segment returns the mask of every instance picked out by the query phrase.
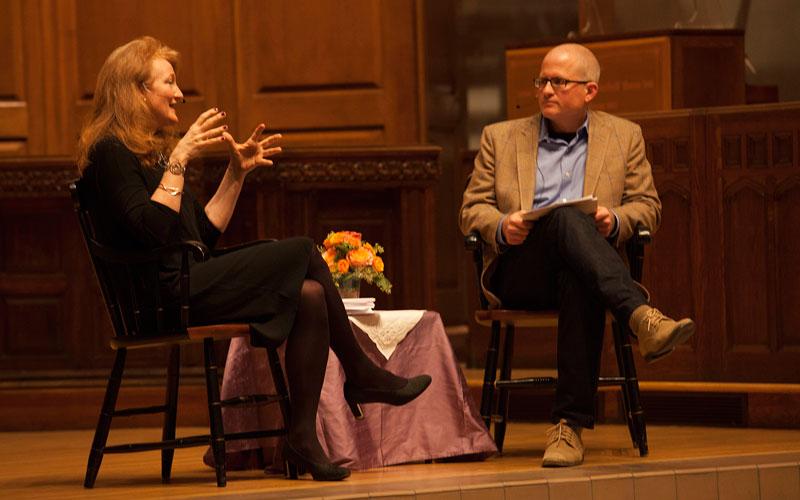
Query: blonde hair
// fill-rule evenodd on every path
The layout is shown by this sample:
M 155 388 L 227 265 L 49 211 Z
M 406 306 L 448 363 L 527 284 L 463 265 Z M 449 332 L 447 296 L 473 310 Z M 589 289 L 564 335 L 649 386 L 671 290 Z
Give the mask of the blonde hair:
M 179 53 L 153 37 L 143 36 L 117 48 L 109 55 L 99 72 L 91 111 L 81 131 L 77 149 L 77 164 L 81 173 L 88 166 L 90 153 L 96 144 L 103 139 L 113 137 L 119 140 L 138 157 L 144 166 L 151 167 L 156 164 L 159 153 L 167 155 L 174 145 L 177 131 L 171 128 L 157 131 L 154 135 L 151 127 L 152 119 L 151 111 L 143 97 L 142 90 L 151 77 L 152 62 L 156 59 L 165 59 L 177 69 Z

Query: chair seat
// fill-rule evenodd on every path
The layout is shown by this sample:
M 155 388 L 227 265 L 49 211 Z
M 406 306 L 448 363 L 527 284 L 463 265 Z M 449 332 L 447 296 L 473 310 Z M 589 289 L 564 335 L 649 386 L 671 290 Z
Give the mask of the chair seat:
M 496 321 L 503 325 L 512 325 L 516 327 L 557 327 L 559 314 L 558 310 L 548 310 L 536 311 L 505 309 L 482 309 L 475 312 L 475 321 L 482 326 L 491 326 L 492 322 Z M 613 317 L 608 311 L 606 314 L 606 326 L 610 325 Z
M 187 329 L 186 334 L 179 334 L 167 336 L 143 337 L 134 337 L 130 338 L 118 337 L 110 339 L 110 344 L 113 349 L 125 348 L 129 349 L 148 348 L 157 346 L 188 343 L 201 341 L 206 338 L 211 338 L 215 340 L 223 340 L 246 336 L 250 336 L 250 328 L 249 324 L 216 324 L 212 325 L 207 325 L 191 327 Z
M 188 337 L 192 340 L 201 340 L 210 337 L 216 340 L 230 339 L 250 335 L 251 329 L 249 324 L 216 324 L 214 325 L 207 325 L 190 327 L 187 329 Z

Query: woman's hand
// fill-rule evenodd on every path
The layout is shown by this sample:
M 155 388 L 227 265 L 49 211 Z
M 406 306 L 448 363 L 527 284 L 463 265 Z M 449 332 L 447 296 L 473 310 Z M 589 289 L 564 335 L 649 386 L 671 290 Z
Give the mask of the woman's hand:
M 268 158 L 281 152 L 282 148 L 278 146 L 270 147 L 278 142 L 282 136 L 279 134 L 270 135 L 264 139 L 260 139 L 262 133 L 266 125 L 262 123 L 257 126 L 249 138 L 244 143 L 237 143 L 233 137 L 227 132 L 222 132 L 222 137 L 228 144 L 230 155 L 230 163 L 229 167 L 234 174 L 244 176 L 258 167 L 266 165 L 273 165 L 273 161 Z
M 189 161 L 198 156 L 205 149 L 224 140 L 223 133 L 228 129 L 227 125 L 220 125 L 221 121 L 225 118 L 226 114 L 224 111 L 219 111 L 216 107 L 203 112 L 192 125 L 180 141 L 176 145 L 170 157 L 170 163 L 177 162 L 185 167 Z

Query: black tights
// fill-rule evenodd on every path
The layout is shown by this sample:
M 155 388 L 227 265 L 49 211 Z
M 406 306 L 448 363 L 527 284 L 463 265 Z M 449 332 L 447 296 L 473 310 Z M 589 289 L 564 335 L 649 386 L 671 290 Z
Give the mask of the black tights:
M 361 349 L 354 336 L 342 302 L 326 264 L 317 252 L 313 252 L 306 277 L 302 286 L 299 305 L 294 324 L 287 340 L 285 355 L 287 376 L 292 403 L 292 411 L 288 438 L 294 447 L 309 459 L 319 462 L 327 462 L 316 435 L 316 414 L 326 367 L 329 346 L 341 362 L 348 381 L 361 387 L 396 389 L 405 385 L 406 379 L 394 375 L 375 365 Z

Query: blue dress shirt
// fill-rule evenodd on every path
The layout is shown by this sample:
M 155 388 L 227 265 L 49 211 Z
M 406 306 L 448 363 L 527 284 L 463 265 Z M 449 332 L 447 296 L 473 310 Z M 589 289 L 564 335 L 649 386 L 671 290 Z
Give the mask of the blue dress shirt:
M 588 114 L 586 119 L 571 139 L 566 140 L 550 132 L 549 121 L 542 116 L 538 142 L 537 165 L 535 191 L 533 199 L 533 208 L 538 208 L 550 205 L 557 201 L 575 199 L 583 196 L 583 190 L 588 140 Z
M 538 142 L 536 182 L 532 208 L 538 208 L 550 205 L 557 201 L 575 199 L 583 196 L 583 191 L 588 143 L 588 113 L 586 118 L 573 137 L 565 138 L 568 134 L 560 134 L 550 131 L 549 120 L 541 116 L 541 121 Z M 501 230 L 505 215 L 497 228 L 496 238 L 501 247 L 507 246 Z M 615 213 L 615 226 L 608 238 L 614 237 L 618 229 L 618 221 Z

